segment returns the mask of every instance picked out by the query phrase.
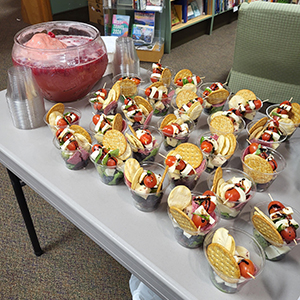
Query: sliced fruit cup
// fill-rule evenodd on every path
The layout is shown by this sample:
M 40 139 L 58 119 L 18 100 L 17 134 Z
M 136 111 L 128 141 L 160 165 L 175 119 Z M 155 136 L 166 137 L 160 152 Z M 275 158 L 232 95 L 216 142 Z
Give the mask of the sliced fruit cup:
M 163 140 L 163 135 L 156 127 L 148 125 L 141 125 L 139 126 L 133 126 L 132 129 L 127 128 L 125 134 L 127 141 L 131 147 L 132 153 L 132 157 L 136 159 L 139 162 L 154 161 L 158 153 Z M 133 129 L 134 133 L 131 130 Z
M 300 244 L 300 239 L 299 234 L 297 229 L 296 233 L 296 237 L 291 241 L 286 241 L 282 239 L 282 243 L 279 243 L 271 239 L 274 235 L 274 231 L 272 235 L 272 230 L 277 227 L 272 228 L 272 225 L 270 230 L 264 223 L 258 223 L 252 220 L 254 214 L 257 214 L 257 208 L 261 212 L 266 216 L 269 217 L 268 206 L 270 202 L 266 201 L 259 203 L 252 208 L 251 213 L 251 217 L 253 228 L 253 234 L 255 238 L 262 248 L 265 254 L 266 259 L 272 261 L 277 261 L 281 260 L 295 247 Z M 300 224 L 300 213 L 292 207 L 293 212 L 292 217 L 297 224 Z M 290 205 L 280 202 L 286 207 L 291 207 Z
M 184 175 L 179 171 L 175 169 L 174 171 L 170 168 L 169 167 L 168 174 L 170 181 L 170 185 L 172 189 L 176 186 L 181 185 L 183 185 L 187 187 L 191 190 L 193 190 L 199 181 L 200 178 L 203 172 L 205 171 L 207 163 L 206 159 L 203 156 L 203 159 L 200 165 L 196 168 L 194 173 L 192 174 L 184 174 Z
M 255 121 L 250 121 L 246 126 L 246 130 L 249 137 L 249 139 L 248 137 L 249 142 L 254 143 L 254 142 L 271 148 L 276 149 L 284 142 L 285 142 L 288 136 L 284 128 L 284 127 L 279 128 L 275 134 L 280 136 L 278 140 L 264 140 L 263 137 L 262 133 L 253 137 L 250 138 L 249 129 L 257 122 Z
M 164 137 L 164 139 L 163 144 L 166 151 L 169 151 L 177 147 L 179 144 L 184 143 L 188 141 L 191 134 L 195 128 L 195 124 L 187 115 L 183 115 L 179 117 L 183 120 L 183 123 L 187 124 L 188 130 L 184 132 L 183 131 L 178 134 L 179 135 L 173 135 L 164 133 L 164 130 L 160 128 L 160 124 L 161 124 L 164 118 L 159 119 L 158 123 L 157 121 L 157 126 L 161 132 Z
M 203 109 L 205 114 L 210 115 L 218 111 L 222 111 L 225 105 L 229 99 L 230 97 L 231 92 L 228 86 L 224 84 L 223 83 L 223 88 L 228 92 L 222 93 L 217 97 L 212 98 L 214 99 L 210 99 L 210 97 L 207 97 L 205 93 L 204 93 L 206 89 L 210 88 L 214 83 L 215 82 L 205 82 L 200 85 L 198 89 L 198 93 L 204 100 L 203 107 L 205 108 Z
M 225 124 L 225 126 L 223 126 L 223 124 L 218 125 L 218 127 L 217 129 L 214 125 L 213 127 L 211 122 L 214 117 L 213 115 L 209 115 L 207 118 L 207 123 L 209 127 L 210 132 L 218 135 L 223 134 L 233 133 L 236 137 L 238 137 L 240 133 L 244 130 L 245 126 L 245 122 L 242 117 L 237 116 L 235 117 L 236 119 L 233 123 L 233 130 Z
M 141 75 L 130 73 L 125 75 L 120 74 L 116 75 L 112 78 L 112 83 L 114 84 L 119 81 L 120 83 L 120 96 L 121 94 L 120 100 L 124 102 L 124 97 L 122 97 L 122 96 L 134 98 L 138 93 L 138 88 L 142 81 Z
M 123 161 L 119 160 L 118 161 L 116 165 L 108 165 L 109 163 L 96 162 L 91 156 L 90 159 L 93 163 L 99 175 L 100 179 L 104 184 L 109 185 L 117 185 L 123 182 L 124 180 L 124 165 Z
M 71 170 L 80 170 L 84 168 L 88 165 L 89 161 L 89 157 L 91 149 L 91 145 L 90 144 L 86 144 L 83 146 L 79 146 L 79 148 L 75 150 L 70 150 L 66 147 L 67 148 L 62 148 L 59 144 L 58 138 L 54 137 L 53 139 L 53 143 L 56 148 L 60 150 L 62 159 L 63 159 L 67 168 Z
M 63 114 L 64 115 L 68 113 L 73 113 L 77 115 L 78 117 L 79 118 L 75 121 L 71 122 L 69 118 L 63 118 L 63 120 L 60 120 L 59 123 L 64 125 L 58 125 L 56 124 L 59 119 L 61 119 L 60 115 L 58 115 L 55 117 L 47 116 L 48 113 L 45 114 L 43 118 L 44 121 L 52 132 L 55 135 L 58 129 L 63 128 L 63 129 L 71 125 L 79 125 L 80 121 L 82 115 L 80 110 L 76 108 L 72 107 L 65 106 L 65 108 Z M 56 114 L 55 111 L 54 114 Z M 48 118 L 48 122 L 47 120 Z
M 192 119 L 195 124 L 196 125 L 200 117 L 203 110 L 204 101 L 201 105 L 193 106 L 189 107 L 190 104 L 184 105 L 180 108 L 177 107 L 176 100 L 177 95 L 175 92 L 171 100 L 171 105 L 173 109 L 174 113 L 177 117 L 180 117 L 185 115 Z
M 127 180 L 124 180 L 131 194 L 133 201 L 134 206 L 139 210 L 145 212 L 151 212 L 157 209 L 170 183 L 168 176 L 165 176 L 160 190 L 158 192 L 158 188 L 157 184 L 154 188 L 149 189 L 142 183 L 137 183 L 136 188 L 132 190 L 132 184 Z M 144 169 L 145 172 L 150 171 L 159 176 L 162 177 L 165 171 L 165 169 L 163 165 L 159 163 L 155 162 L 144 162 L 139 165 Z
M 168 88 L 168 93 L 163 95 L 165 96 L 157 95 L 159 94 L 152 96 L 146 96 L 145 93 L 146 89 L 142 88 L 139 89 L 139 94 L 147 100 L 152 105 L 153 109 L 153 115 L 158 117 L 167 115 L 169 111 L 171 103 L 171 100 L 174 94 L 174 90 L 172 88 Z
M 235 146 L 228 144 L 228 141 L 224 141 L 223 145 L 218 144 L 218 148 L 219 147 L 223 148 L 212 152 L 207 152 L 203 149 L 202 149 L 201 145 L 204 140 L 202 142 L 202 136 L 205 140 L 205 138 L 210 137 L 216 139 L 214 140 L 218 140 L 219 136 L 220 135 L 214 134 L 210 132 L 206 132 L 202 134 L 201 133 L 200 141 L 199 145 L 204 157 L 205 157 L 207 162 L 205 172 L 210 173 L 217 169 L 219 167 L 226 167 L 228 164 L 234 153 L 238 147 L 237 148 L 238 143 L 236 142 Z M 229 153 L 224 155 L 220 153 Z M 224 149 L 228 147 L 228 150 Z
M 235 256 L 226 254 L 230 251 L 223 247 L 228 251 L 223 252 L 221 248 L 219 252 L 215 252 L 213 247 L 210 245 L 217 244 L 213 239 L 216 229 L 208 233 L 205 238 L 203 245 L 205 256 L 209 265 L 209 276 L 211 281 L 216 288 L 225 293 L 232 294 L 239 292 L 243 286 L 249 282 L 257 281 L 265 266 L 265 256 L 263 250 L 252 235 L 243 230 L 234 227 L 230 227 L 225 229 L 227 229 L 234 240 L 235 244 L 235 249 L 244 256 L 248 257 L 254 265 L 254 275 L 247 278 L 240 276 L 239 278 L 228 273 L 228 269 L 231 267 L 232 263 L 230 263 L 228 257 L 233 257 Z M 240 272 L 239 276 L 242 271 L 241 267 L 239 264 Z M 255 283 L 251 284 L 255 287 Z
M 186 248 L 192 249 L 199 248 L 203 243 L 205 237 L 211 230 L 217 226 L 220 220 L 220 214 L 217 207 L 216 207 L 214 211 L 210 215 L 214 220 L 213 224 L 208 223 L 206 226 L 197 230 L 193 230 L 185 228 L 184 228 L 178 224 L 178 223 L 175 219 L 172 215 L 171 215 L 169 207 L 168 210 L 168 215 L 172 223 L 174 230 L 174 235 L 177 242 L 182 246 Z M 200 193 L 192 193 L 193 197 L 203 195 Z
M 96 129 L 96 125 L 92 122 L 90 122 L 89 127 L 89 132 L 94 142 L 102 144 L 103 138 L 103 136 L 106 131 L 103 133 L 101 130 L 97 131 Z M 127 124 L 125 120 L 123 118 L 122 124 L 123 122 L 123 127 L 121 132 L 124 133 L 127 127 Z
M 243 171 L 247 174 L 253 179 L 256 184 L 256 188 L 257 192 L 263 192 L 267 190 L 285 168 L 286 166 L 286 161 L 284 157 L 277 151 L 271 148 L 267 147 L 267 151 L 270 156 L 276 161 L 277 168 L 271 172 L 260 164 L 258 164 L 257 159 L 253 160 L 252 157 L 247 165 L 245 162 L 245 155 L 250 154 L 249 150 L 249 146 L 242 151 L 241 158 L 243 169 Z
M 107 96 L 109 93 L 111 89 L 104 89 L 108 92 L 107 93 L 106 97 L 102 98 L 98 95 L 97 96 L 96 91 L 94 91 L 88 94 L 89 103 L 90 103 L 92 110 L 92 112 L 96 114 L 100 114 L 104 113 L 106 115 L 115 115 L 117 112 L 118 103 L 118 99 L 112 100 L 108 103 L 105 102 L 106 99 L 107 101 Z
M 222 219 L 226 219 L 228 220 L 232 219 L 237 218 L 242 211 L 246 205 L 254 196 L 256 192 L 256 185 L 253 179 L 246 173 L 238 169 L 232 168 L 222 168 L 223 178 L 223 183 L 221 184 L 216 183 L 218 187 L 216 193 L 219 197 L 217 199 L 217 206 L 220 212 Z M 232 180 L 233 178 L 248 179 L 251 185 L 251 188 L 248 187 L 248 192 L 240 194 L 240 199 L 236 201 L 233 201 L 226 199 L 225 195 L 227 182 Z M 212 189 L 214 183 L 214 179 L 216 171 L 214 171 L 207 177 L 207 182 L 209 189 Z
M 293 122 L 290 118 L 285 118 L 287 119 L 279 119 L 279 127 L 284 129 L 286 132 L 287 136 L 286 141 L 289 140 L 289 139 L 300 125 L 300 123 L 295 121 L 295 118 Z M 276 111 L 278 107 L 279 109 L 279 104 L 269 106 L 266 110 L 266 113 L 268 117 L 272 119 L 277 116 Z

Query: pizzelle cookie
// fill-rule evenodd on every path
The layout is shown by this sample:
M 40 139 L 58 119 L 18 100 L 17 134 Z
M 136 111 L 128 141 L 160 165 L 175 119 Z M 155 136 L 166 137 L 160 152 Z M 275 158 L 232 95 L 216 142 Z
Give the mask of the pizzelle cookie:
M 221 244 L 215 243 L 211 243 L 207 248 L 207 256 L 210 263 L 216 271 L 220 277 L 223 275 L 227 276 L 226 281 L 227 281 L 232 278 L 233 279 L 239 279 L 240 277 L 240 270 L 238 264 L 235 259 L 233 255 L 223 246 Z

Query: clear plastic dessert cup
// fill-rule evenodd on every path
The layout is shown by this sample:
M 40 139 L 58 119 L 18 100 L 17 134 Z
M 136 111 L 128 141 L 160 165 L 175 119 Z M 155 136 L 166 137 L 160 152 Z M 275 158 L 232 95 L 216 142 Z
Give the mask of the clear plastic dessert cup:
M 144 98 L 149 101 L 153 108 L 153 115 L 157 117 L 164 116 L 168 114 L 170 108 L 171 102 L 171 100 L 174 94 L 174 90 L 171 88 L 167 88 L 167 97 L 159 97 L 158 95 L 151 97 L 145 95 L 146 88 L 139 88 L 139 94 Z
M 200 96 L 201 97 L 205 100 L 204 103 L 204 113 L 208 114 L 209 115 L 214 113 L 218 111 L 222 111 L 230 96 L 231 92 L 228 86 L 224 84 L 223 85 L 224 89 L 226 89 L 229 93 L 228 97 L 221 97 L 214 100 L 214 103 L 209 103 L 209 102 L 203 94 L 205 90 L 206 89 L 210 87 L 215 82 L 205 82 L 200 85 L 199 88 L 198 92 Z
M 156 157 L 158 153 L 163 140 L 163 137 L 161 133 L 158 129 L 153 126 L 148 125 L 144 126 L 145 125 L 141 125 L 139 126 L 134 126 L 132 127 L 135 132 L 139 134 L 140 130 L 148 130 L 152 137 L 152 141 L 147 145 L 143 145 L 143 144 L 139 138 L 139 143 L 133 136 L 132 138 L 133 134 L 129 128 L 128 127 L 126 131 L 126 135 L 127 141 L 131 148 L 132 152 L 132 156 L 139 162 L 155 161 L 155 157 Z
M 157 209 L 160 203 L 162 198 L 166 191 L 170 183 L 168 177 L 169 176 L 165 176 L 162 186 L 161 190 L 157 194 L 157 189 L 153 189 L 153 191 L 145 193 L 146 192 L 140 192 L 131 188 L 131 183 L 125 179 L 125 182 L 131 194 L 133 201 L 134 206 L 139 210 L 145 212 L 151 212 Z M 162 176 L 165 170 L 163 165 L 156 162 L 144 162 L 139 165 L 146 171 L 151 171 L 158 175 Z
M 263 271 L 265 264 L 265 256 L 263 251 L 261 247 L 257 242 L 254 237 L 247 233 L 247 232 L 237 228 L 231 227 L 225 229 L 228 229 L 230 235 L 234 238 L 235 244 L 237 246 L 245 247 L 249 253 L 250 259 L 254 265 L 255 272 L 253 277 L 246 278 L 242 276 L 239 278 L 233 278 L 227 275 L 222 267 L 216 268 L 215 264 L 211 262 L 207 254 L 207 250 L 208 246 L 212 243 L 213 235 L 217 229 L 210 232 L 206 235 L 203 245 L 204 252 L 209 266 L 209 276 L 211 281 L 216 288 L 225 293 L 232 294 L 239 292 L 244 285 L 252 282 L 258 280 L 258 278 Z M 222 266 L 222 262 L 220 262 L 220 266 Z
M 245 123 L 244 119 L 238 116 L 235 117 L 239 120 L 238 121 L 234 123 L 234 131 L 229 131 L 224 128 L 224 130 L 217 129 L 212 126 L 211 125 L 212 115 L 209 115 L 207 118 L 207 124 L 209 125 L 209 129 L 211 133 L 214 133 L 218 135 L 223 134 L 233 133 L 237 138 L 244 129 L 245 127 Z
M 205 236 L 212 230 L 217 226 L 220 220 L 220 216 L 217 206 L 214 211 L 211 215 L 211 217 L 215 220 L 215 224 L 209 224 L 202 229 L 195 230 L 187 230 L 186 228 L 182 228 L 177 222 L 171 214 L 168 207 L 168 215 L 172 223 L 174 230 L 174 235 L 177 242 L 182 246 L 186 248 L 192 249 L 199 248 L 203 243 Z M 198 196 L 202 194 L 194 194 L 193 192 L 193 196 Z
M 266 259 L 272 261 L 277 261 L 281 260 L 294 248 L 300 243 L 300 239 L 298 229 L 296 232 L 296 237 L 293 241 L 287 242 L 283 240 L 283 243 L 279 243 L 271 239 L 271 235 L 267 232 L 266 227 L 260 227 L 256 225 L 256 227 L 252 221 L 253 227 L 253 234 L 258 243 L 260 244 L 265 254 Z M 267 216 L 269 217 L 268 208 L 268 204 L 271 203 L 266 201 L 257 204 L 251 211 L 251 221 L 254 214 L 257 210 L 255 209 L 257 208 Z M 293 212 L 292 217 L 299 225 L 300 223 L 300 213 L 293 208 L 292 207 Z M 286 207 L 291 207 L 290 205 L 280 202 Z
M 52 21 L 29 26 L 17 33 L 14 38 L 14 45 L 12 51 L 12 58 L 14 65 L 22 65 L 30 67 L 45 99 L 55 102 L 70 102 L 80 99 L 85 96 L 102 77 L 106 69 L 108 62 L 107 51 L 104 43 L 97 28 L 85 23 L 70 21 Z M 44 39 L 51 37 L 50 41 L 41 47 L 39 43 L 25 44 L 37 33 L 46 33 Z M 55 41 L 60 44 L 59 41 L 68 46 L 65 48 L 59 47 L 55 49 L 48 46 Z
M 277 133 L 281 134 L 280 135 L 280 138 L 276 141 L 273 140 L 269 141 L 265 141 L 260 137 L 261 138 L 254 137 L 250 139 L 248 139 L 251 143 L 255 142 L 271 148 L 276 149 L 284 142 L 285 142 L 287 138 L 287 134 L 284 128 L 282 127 L 278 129 L 281 131 Z M 255 121 L 251 121 L 246 125 L 246 129 L 248 136 L 250 136 L 249 131 L 252 126 L 257 122 Z
M 268 151 L 273 157 L 275 160 L 277 164 L 277 168 L 271 173 L 266 173 L 262 171 L 259 167 L 255 169 L 247 165 L 244 161 L 245 156 L 250 153 L 249 152 L 249 145 L 247 148 L 242 151 L 241 158 L 242 163 L 243 167 L 243 171 L 251 177 L 252 177 L 256 185 L 257 192 L 262 192 L 267 190 L 270 186 L 276 179 L 281 172 L 285 169 L 286 165 L 286 161 L 284 157 L 277 151 L 271 148 L 267 147 Z
M 91 106 L 92 110 L 92 112 L 96 114 L 115 115 L 117 112 L 118 103 L 118 99 L 111 101 L 108 105 L 103 108 L 103 103 L 97 99 L 97 95 L 96 92 L 98 91 L 93 91 L 88 94 L 89 102 Z M 107 93 L 107 95 L 110 91 L 110 89 L 106 89 Z M 105 100 L 108 98 L 106 97 L 104 100 Z
M 164 138 L 163 144 L 166 151 L 169 151 L 177 147 L 179 144 L 188 142 L 189 138 L 191 134 L 195 128 L 195 123 L 186 115 L 182 115 L 181 117 L 182 121 L 188 125 L 188 132 L 182 133 L 178 135 L 172 136 L 167 136 L 160 127 L 161 124 L 164 118 L 159 119 L 157 126 L 161 132 L 163 134 Z
M 192 119 L 195 124 L 197 124 L 203 110 L 204 101 L 202 105 L 200 101 L 199 101 L 201 105 L 193 108 L 186 110 L 189 108 L 185 106 L 179 109 L 178 105 L 177 107 L 176 98 L 178 93 L 174 92 L 171 101 L 171 105 L 173 109 L 174 113 L 177 117 L 180 117 L 185 115 Z M 197 97 L 200 98 L 202 97 Z
M 96 125 L 95 125 L 92 120 L 89 125 L 89 132 L 93 140 L 93 142 L 102 144 L 103 139 L 103 135 L 104 135 L 101 130 L 99 131 L 98 131 L 95 129 Z M 124 133 L 127 127 L 127 124 L 125 120 L 123 118 L 122 124 L 123 122 L 123 126 L 122 133 Z M 110 117 L 108 116 L 107 116 L 108 118 Z
M 174 73 L 174 71 L 171 67 L 165 66 L 160 66 L 164 69 L 168 69 L 171 71 L 169 72 L 164 72 L 163 77 L 162 75 L 161 77 L 162 73 L 153 73 L 153 69 L 147 71 L 148 76 L 150 79 L 151 83 L 153 83 L 161 81 L 165 86 L 170 87 L 170 86 L 172 82 L 172 77 Z M 153 66 L 155 63 L 151 65 Z M 156 75 L 157 74 L 159 75 Z
M 245 109 L 242 113 L 242 117 L 244 120 L 246 124 L 246 125 L 250 122 L 255 118 L 256 114 L 263 106 L 263 102 L 261 100 L 261 106 L 259 108 L 250 110 L 251 109 Z M 237 109 L 237 106 L 239 105 L 235 105 L 232 103 L 234 99 L 232 98 L 236 95 L 235 94 L 231 94 L 228 99 L 228 105 L 229 109 L 233 108 Z M 257 100 L 260 100 L 258 97 Z M 237 102 L 235 101 L 234 101 L 235 103 Z
M 170 168 L 169 167 L 168 174 L 170 181 L 170 185 L 172 189 L 176 186 L 181 185 L 187 186 L 190 190 L 193 190 L 199 181 L 200 178 L 203 172 L 205 171 L 207 162 L 205 158 L 204 156 L 203 159 L 200 165 L 195 169 L 195 173 L 190 175 L 182 175 L 179 171 L 175 173 L 170 170 Z
M 80 170 L 84 168 L 88 165 L 90 159 L 89 158 L 91 147 L 90 145 L 85 145 L 85 147 L 80 147 L 76 150 L 62 149 L 59 144 L 58 140 L 54 136 L 53 141 L 53 143 L 56 148 L 60 150 L 61 156 L 67 168 L 71 170 Z
M 210 173 L 217 169 L 219 167 L 225 167 L 227 166 L 235 151 L 237 147 L 237 142 L 232 153 L 224 155 L 215 152 L 213 153 L 209 153 L 205 151 L 201 148 L 201 146 L 202 140 L 201 142 L 202 137 L 213 137 L 214 139 L 218 139 L 218 135 L 216 134 L 211 134 L 210 132 L 206 132 L 202 134 L 201 133 L 200 141 L 199 145 L 204 157 L 205 157 L 207 162 L 205 172 Z M 225 144 L 222 148 L 227 147 Z
M 295 131 L 300 125 L 300 123 L 296 123 L 294 122 L 289 118 L 285 119 L 280 119 L 279 122 L 280 128 L 283 128 L 286 132 L 287 136 L 286 140 L 287 140 L 292 136 Z M 268 117 L 272 119 L 275 115 L 276 117 L 275 111 L 276 113 L 277 108 L 279 108 L 279 104 L 269 106 L 266 110 L 266 113 Z
M 70 113 L 75 113 L 79 118 L 78 120 L 67 125 L 62 126 L 56 125 L 50 125 L 47 121 L 47 117 L 46 119 L 47 113 L 44 115 L 43 119 L 44 121 L 47 125 L 51 131 L 54 135 L 56 134 L 57 130 L 62 128 L 63 129 L 71 125 L 79 125 L 80 121 L 82 115 L 80 110 L 73 107 L 71 107 L 65 106 L 65 109 L 63 114 Z
M 115 166 L 108 166 L 101 163 L 95 162 L 90 156 L 90 159 L 93 163 L 96 169 L 98 174 L 101 181 L 102 182 L 107 185 L 117 185 L 123 182 L 124 180 L 124 164 L 122 163 L 121 165 L 119 164 Z
M 138 74 L 129 73 L 127 74 L 119 74 L 115 75 L 112 79 L 112 83 L 114 84 L 119 81 L 123 83 L 120 86 L 120 95 L 123 97 L 120 97 L 121 101 L 123 100 L 124 103 L 124 96 L 134 98 L 137 94 L 138 96 L 138 89 L 141 83 L 142 79 L 140 75 Z M 126 79 L 125 83 L 122 81 Z
M 252 178 L 247 174 L 239 169 L 229 168 L 222 168 L 223 176 L 224 181 L 226 182 L 234 177 L 239 178 L 244 178 L 248 179 L 251 183 L 251 190 L 247 193 L 244 201 L 226 201 L 225 197 L 218 194 L 217 205 L 221 215 L 221 218 L 229 220 L 232 219 L 237 218 L 242 211 L 246 205 L 254 196 L 256 192 L 256 185 Z M 210 190 L 213 185 L 214 175 L 215 177 L 215 171 L 208 176 L 207 183 Z

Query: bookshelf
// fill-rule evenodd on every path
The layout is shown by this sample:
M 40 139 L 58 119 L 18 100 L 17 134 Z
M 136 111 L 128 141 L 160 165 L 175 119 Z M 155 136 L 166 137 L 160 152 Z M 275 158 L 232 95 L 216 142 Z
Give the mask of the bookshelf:
M 114 15 L 126 16 L 130 16 L 129 26 L 128 31 L 128 36 L 132 37 L 136 31 L 133 31 L 133 29 L 141 25 L 136 25 L 137 20 L 135 18 L 137 12 L 153 13 L 155 21 L 154 22 L 154 35 L 153 40 L 147 47 L 142 45 L 139 47 L 136 43 L 136 48 L 140 61 L 146 61 L 157 62 L 162 56 L 164 52 L 165 32 L 166 23 L 163 18 L 164 12 L 164 4 L 163 0 L 103 0 L 104 29 L 104 35 L 109 36 L 112 34 L 113 20 Z
M 197 0 L 198 6 L 202 6 L 203 11 L 206 13 L 188 20 L 184 20 L 184 18 L 182 15 L 182 21 L 175 25 L 171 25 L 172 16 L 171 11 L 171 5 L 175 4 L 182 5 L 182 14 L 186 13 L 186 9 L 188 4 L 188 0 L 167 0 L 165 9 L 164 14 L 165 19 L 167 24 L 165 32 L 165 53 L 170 53 L 171 49 L 172 39 L 173 34 L 192 26 L 200 23 L 205 21 L 208 23 L 207 28 L 207 34 L 211 34 L 213 29 L 214 21 L 215 17 L 226 12 L 232 11 L 236 11 L 238 6 L 244 1 L 242 0 Z

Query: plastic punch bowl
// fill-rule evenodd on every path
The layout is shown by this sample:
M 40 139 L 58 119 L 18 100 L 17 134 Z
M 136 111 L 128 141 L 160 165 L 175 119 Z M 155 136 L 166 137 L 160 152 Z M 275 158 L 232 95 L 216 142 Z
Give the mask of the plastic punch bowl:
M 14 38 L 14 45 L 12 51 L 12 58 L 14 65 L 24 65 L 30 67 L 45 99 L 55 102 L 70 102 L 80 99 L 85 96 L 102 77 L 106 69 L 108 62 L 108 58 L 106 48 L 104 43 L 97 28 L 85 23 L 70 21 L 52 21 L 29 26 L 17 33 Z M 42 42 L 50 38 L 52 43 L 54 36 L 57 43 L 63 42 L 68 48 L 52 49 L 41 49 L 35 44 L 28 46 L 26 43 L 30 40 L 34 33 L 43 33 L 47 33 L 43 38 Z

